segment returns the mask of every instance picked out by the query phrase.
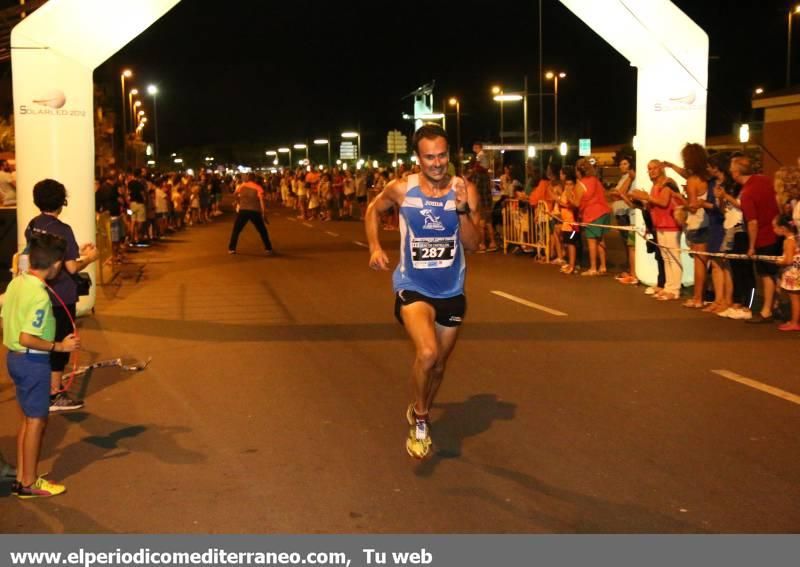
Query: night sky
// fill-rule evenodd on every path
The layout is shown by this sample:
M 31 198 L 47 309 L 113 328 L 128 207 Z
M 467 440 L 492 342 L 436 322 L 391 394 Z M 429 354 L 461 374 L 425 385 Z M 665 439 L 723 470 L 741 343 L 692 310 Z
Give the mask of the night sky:
M 347 2 L 184 0 L 96 71 L 95 80 L 117 86 L 120 69 L 130 66 L 136 73 L 132 85 L 159 84 L 158 112 L 161 153 L 197 145 L 249 143 L 275 147 L 361 127 L 365 153 L 383 152 L 388 129 L 411 130 L 400 114 L 412 111 L 411 101 L 400 99 L 423 83 L 436 80 L 435 100 L 438 107 L 452 94 L 462 99 L 462 140 L 466 146 L 474 139 L 497 140 L 499 111 L 488 90 L 499 83 L 509 90 L 521 89 L 524 74 L 529 77 L 531 91 L 538 90 L 538 44 L 537 1 L 505 2 L 465 1 L 439 4 L 351 1 Z M 710 33 L 709 134 L 733 132 L 734 122 L 752 119 L 748 98 L 757 85 L 770 90 L 784 87 L 787 13 L 792 3 L 782 0 L 679 0 L 675 3 Z M 569 77 L 560 83 L 559 116 L 561 138 L 591 137 L 594 145 L 630 141 L 635 125 L 635 68 L 556 0 L 543 0 L 544 67 L 566 71 Z M 505 106 L 507 130 L 521 130 L 521 104 Z M 552 138 L 552 96 L 545 100 L 544 139 Z M 530 130 L 538 131 L 537 99 L 530 99 Z M 800 60 L 800 21 L 796 24 L 794 61 Z M 800 65 L 794 65 L 794 74 L 800 83 Z M 454 131 L 454 117 L 448 119 L 449 130 Z M 551 92 L 552 84 L 545 82 L 545 92 Z

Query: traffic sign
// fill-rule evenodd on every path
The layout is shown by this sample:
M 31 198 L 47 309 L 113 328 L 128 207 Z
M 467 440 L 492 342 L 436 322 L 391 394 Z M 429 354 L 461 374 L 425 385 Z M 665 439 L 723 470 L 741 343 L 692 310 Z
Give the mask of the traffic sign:
M 346 160 L 347 159 L 356 159 L 357 154 L 355 144 L 349 141 L 345 141 L 341 143 L 340 150 L 340 159 Z
M 583 157 L 591 155 L 591 139 L 579 139 L 579 156 Z
M 407 154 L 407 137 L 397 130 L 391 130 L 387 136 L 387 153 L 394 154 Z

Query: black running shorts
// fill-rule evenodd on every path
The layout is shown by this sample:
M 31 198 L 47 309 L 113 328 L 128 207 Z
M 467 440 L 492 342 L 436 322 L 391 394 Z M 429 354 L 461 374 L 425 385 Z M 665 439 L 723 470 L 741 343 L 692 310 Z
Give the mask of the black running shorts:
M 461 325 L 466 311 L 466 298 L 464 294 L 448 298 L 431 298 L 415 291 L 405 290 L 401 290 L 396 293 L 395 312 L 395 316 L 400 323 L 403 324 L 401 308 L 406 305 L 421 301 L 430 305 L 434 308 L 435 314 L 435 322 L 441 326 L 450 327 L 457 327 Z

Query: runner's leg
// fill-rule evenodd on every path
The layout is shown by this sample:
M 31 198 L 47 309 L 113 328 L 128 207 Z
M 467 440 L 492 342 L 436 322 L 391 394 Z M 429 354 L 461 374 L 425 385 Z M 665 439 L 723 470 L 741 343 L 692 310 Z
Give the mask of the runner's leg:
M 428 402 L 430 396 L 432 372 L 439 359 L 439 345 L 435 325 L 435 310 L 431 305 L 422 301 L 418 301 L 401 307 L 401 314 L 405 328 L 415 347 L 415 359 L 412 369 L 411 384 L 414 395 L 415 411 L 420 417 L 427 414 L 429 409 Z
M 436 396 L 443 379 L 447 361 L 456 343 L 460 327 L 446 327 L 435 323 L 436 334 L 438 346 L 438 357 L 430 375 L 430 380 L 426 402 L 428 408 L 432 407 Z

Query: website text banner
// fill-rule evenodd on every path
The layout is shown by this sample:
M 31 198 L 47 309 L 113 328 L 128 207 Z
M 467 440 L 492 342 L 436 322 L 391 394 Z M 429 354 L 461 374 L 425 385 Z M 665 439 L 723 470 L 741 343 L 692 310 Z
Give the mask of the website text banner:
M 114 566 L 157 567 L 195 565 L 211 567 L 251 566 L 411 566 L 460 567 L 555 566 L 673 567 L 677 565 L 724 565 L 728 567 L 761 567 L 795 564 L 800 552 L 800 537 L 791 535 L 741 536 L 672 535 L 656 536 L 591 535 L 362 535 L 243 536 L 163 535 L 9 536 L 0 537 L 0 566 L 49 567 L 79 565 L 85 567 Z

